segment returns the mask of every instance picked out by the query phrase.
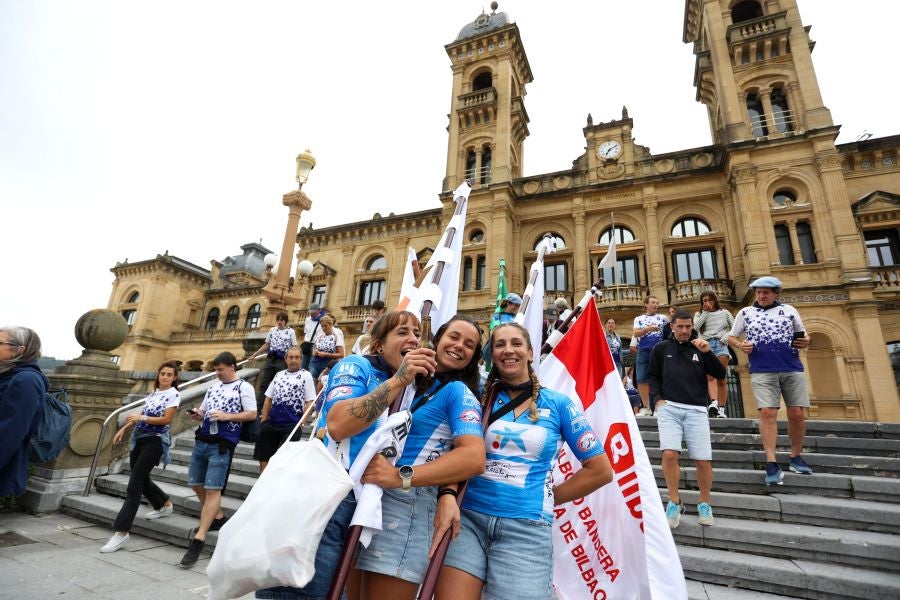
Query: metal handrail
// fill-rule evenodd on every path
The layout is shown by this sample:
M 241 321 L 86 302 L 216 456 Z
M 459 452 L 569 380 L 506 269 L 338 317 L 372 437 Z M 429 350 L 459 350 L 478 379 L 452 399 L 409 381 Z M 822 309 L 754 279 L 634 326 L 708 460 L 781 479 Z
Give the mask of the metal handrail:
M 98 439 L 97 445 L 93 456 L 86 483 L 85 488 L 82 494 L 83 497 L 89 496 L 97 464 L 109 422 L 123 412 L 142 406 L 146 403 L 147 398 L 143 398 L 119 408 L 110 413 L 103 422 Z M 214 377 L 216 373 L 212 372 L 177 386 L 176 389 L 181 390 L 193 385 Z M 252 360 L 248 359 L 237 363 L 235 368 L 248 364 Z

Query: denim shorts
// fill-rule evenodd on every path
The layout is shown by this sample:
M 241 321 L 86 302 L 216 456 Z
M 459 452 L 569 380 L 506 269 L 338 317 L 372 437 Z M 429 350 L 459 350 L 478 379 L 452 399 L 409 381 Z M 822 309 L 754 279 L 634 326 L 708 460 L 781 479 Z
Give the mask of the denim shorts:
M 272 600 L 327 600 L 329 591 L 343 548 L 353 514 L 356 508 L 356 502 L 352 490 L 340 503 L 326 526 L 318 547 L 315 559 L 315 574 L 310 582 L 302 589 L 282 586 L 257 590 L 254 598 Z
M 643 384 L 648 383 L 647 378 L 647 373 L 649 369 L 651 350 L 642 350 L 637 353 L 635 368 L 635 384 L 639 383 Z
M 464 509 L 461 516 L 461 528 L 459 536 L 451 543 L 443 565 L 459 569 L 485 582 L 482 598 L 490 600 L 510 599 L 523 600 L 549 600 L 551 591 L 552 547 L 550 523 L 542 520 L 521 519 L 498 517 Z
M 730 354 L 727 345 L 720 340 L 715 338 L 706 340 L 710 346 L 710 351 L 716 356 L 730 356 Z
M 220 453 L 220 444 L 204 442 L 196 439 L 188 469 L 188 484 L 193 487 L 202 485 L 206 490 L 219 490 L 223 489 L 226 481 L 231 461 L 231 452 Z
M 779 408 L 782 395 L 787 407 L 810 407 L 806 376 L 804 372 L 759 372 L 751 374 L 751 384 L 758 409 L 767 408 Z
M 686 443 L 690 459 L 708 461 L 712 459 L 709 419 L 706 407 L 700 410 L 677 407 L 669 403 L 657 407 L 656 412 L 659 435 L 659 446 L 661 450 L 674 450 L 680 453 L 682 449 L 682 439 Z
M 358 569 L 386 575 L 414 583 L 421 583 L 429 564 L 428 553 L 434 530 L 433 524 L 436 510 L 436 487 L 416 487 L 407 492 L 395 489 L 385 489 L 382 498 L 382 514 L 383 530 L 375 534 L 368 548 L 361 549 L 356 565 Z

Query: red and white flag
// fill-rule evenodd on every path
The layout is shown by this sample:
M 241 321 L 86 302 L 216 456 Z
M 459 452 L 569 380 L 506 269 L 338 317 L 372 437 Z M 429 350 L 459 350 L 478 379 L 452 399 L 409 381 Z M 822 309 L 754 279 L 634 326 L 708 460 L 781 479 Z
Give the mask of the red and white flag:
M 687 589 L 679 557 L 665 517 L 654 474 L 625 391 L 613 362 L 592 296 L 589 291 L 582 301 L 582 315 L 542 363 L 541 380 L 544 385 L 581 401 L 588 422 L 601 439 L 614 472 L 613 481 L 585 498 L 556 507 L 553 528 L 553 584 L 559 600 L 576 600 L 600 598 L 611 600 L 687 600 Z M 555 485 L 580 469 L 580 463 L 564 445 L 553 473 Z

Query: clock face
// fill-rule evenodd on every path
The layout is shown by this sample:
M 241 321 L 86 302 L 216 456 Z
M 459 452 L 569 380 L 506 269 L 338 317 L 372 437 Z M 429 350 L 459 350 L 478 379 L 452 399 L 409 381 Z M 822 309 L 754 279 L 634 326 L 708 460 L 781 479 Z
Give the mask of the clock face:
M 614 159 L 619 157 L 622 151 L 622 147 L 620 143 L 614 140 L 607 140 L 600 144 L 597 150 L 598 156 L 603 159 Z

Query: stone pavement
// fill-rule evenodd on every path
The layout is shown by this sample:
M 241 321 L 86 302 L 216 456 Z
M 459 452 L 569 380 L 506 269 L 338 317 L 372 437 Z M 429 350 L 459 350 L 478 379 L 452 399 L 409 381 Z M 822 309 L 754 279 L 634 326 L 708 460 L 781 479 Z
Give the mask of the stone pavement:
M 52 597 L 70 600 L 107 598 L 118 600 L 164 599 L 169 600 L 196 600 L 208 597 L 208 586 L 205 572 L 210 555 L 206 553 L 192 569 L 186 570 L 176 565 L 184 553 L 183 547 L 132 534 L 127 544 L 116 553 L 102 554 L 98 551 L 112 533 L 109 527 L 99 526 L 62 513 L 35 515 L 24 513 L 0 514 L 0 600 L 45 600 Z M 775 600 L 783 597 L 688 580 L 689 600 Z M 250 594 L 239 600 L 251 599 L 254 595 Z
M 208 587 L 205 571 L 210 558 L 208 553 L 190 570 L 177 566 L 185 550 L 181 547 L 132 534 L 127 544 L 116 553 L 102 554 L 98 551 L 112 533 L 111 527 L 100 526 L 60 513 L 50 513 L 37 516 L 24 513 L 0 514 L 0 600 L 44 600 L 48 598 L 137 600 L 141 599 L 196 600 L 207 597 Z M 252 594 L 243 598 L 253 598 Z

